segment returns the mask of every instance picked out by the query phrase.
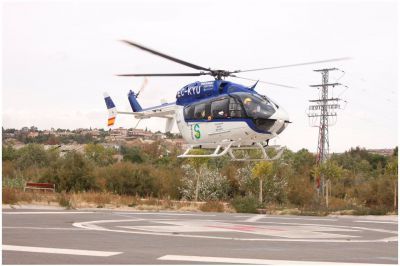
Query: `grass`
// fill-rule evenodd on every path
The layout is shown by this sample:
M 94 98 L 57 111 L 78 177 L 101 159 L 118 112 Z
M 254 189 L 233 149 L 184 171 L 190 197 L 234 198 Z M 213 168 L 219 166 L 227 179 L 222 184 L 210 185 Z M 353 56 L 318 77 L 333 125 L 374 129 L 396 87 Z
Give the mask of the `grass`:
M 167 210 L 186 211 L 199 211 L 200 207 L 203 203 L 199 202 L 181 201 L 176 201 L 167 199 L 147 198 L 141 198 L 134 196 L 122 195 L 118 195 L 110 193 L 94 192 L 70 193 L 52 193 L 40 191 L 24 191 L 12 188 L 4 188 L 3 186 L 2 203 L 11 205 L 20 204 L 26 204 L 47 205 L 60 206 L 68 209 L 75 208 L 128 208 L 140 210 L 155 211 Z
M 200 206 L 199 209 L 203 212 L 224 212 L 224 204 L 222 202 L 216 201 L 208 201 Z
M 67 209 L 71 209 L 72 207 L 71 198 L 70 200 L 70 195 L 64 194 L 66 193 L 62 193 L 58 195 L 58 202 L 61 207 L 65 207 Z
M 17 203 L 18 201 L 17 195 L 16 194 L 15 189 L 9 188 L 3 188 L 2 193 L 2 203 L 5 204 L 10 204 L 12 205 Z
M 200 202 L 182 201 L 166 199 L 159 199 L 151 197 L 147 198 L 140 198 L 135 196 L 121 195 L 103 192 L 62 193 L 55 193 L 39 191 L 23 191 L 19 189 L 7 187 L 3 187 L 2 192 L 2 203 L 11 205 L 22 204 L 29 204 L 59 206 L 69 209 L 78 208 L 108 208 L 112 209 L 119 208 L 148 211 L 160 211 L 164 210 L 200 212 L 233 212 L 258 213 L 257 209 L 260 205 L 256 199 L 251 197 L 239 197 L 234 199 L 230 204 L 218 201 Z M 296 215 L 319 216 L 325 216 L 329 214 L 344 215 L 380 215 L 391 214 L 390 210 L 386 210 L 363 207 L 363 206 L 346 205 L 342 202 L 336 202 L 332 201 L 332 208 L 300 208 L 281 206 L 267 205 L 266 210 L 268 214 L 281 215 Z

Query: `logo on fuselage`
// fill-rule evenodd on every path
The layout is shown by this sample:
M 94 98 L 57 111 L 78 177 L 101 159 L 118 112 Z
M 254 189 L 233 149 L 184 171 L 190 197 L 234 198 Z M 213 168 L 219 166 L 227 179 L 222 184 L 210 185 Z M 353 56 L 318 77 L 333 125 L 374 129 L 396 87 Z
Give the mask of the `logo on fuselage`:
M 195 124 L 193 128 L 194 132 L 194 135 L 196 139 L 200 139 L 201 135 L 200 130 L 199 131 L 200 127 L 199 124 Z

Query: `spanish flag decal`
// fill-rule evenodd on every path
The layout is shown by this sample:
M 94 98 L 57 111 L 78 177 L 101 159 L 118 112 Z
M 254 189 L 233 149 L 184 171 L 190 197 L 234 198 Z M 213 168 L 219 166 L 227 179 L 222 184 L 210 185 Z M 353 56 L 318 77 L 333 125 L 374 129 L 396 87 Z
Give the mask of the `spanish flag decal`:
M 108 126 L 110 126 L 114 125 L 115 121 L 115 117 L 110 117 L 112 118 L 108 118 Z

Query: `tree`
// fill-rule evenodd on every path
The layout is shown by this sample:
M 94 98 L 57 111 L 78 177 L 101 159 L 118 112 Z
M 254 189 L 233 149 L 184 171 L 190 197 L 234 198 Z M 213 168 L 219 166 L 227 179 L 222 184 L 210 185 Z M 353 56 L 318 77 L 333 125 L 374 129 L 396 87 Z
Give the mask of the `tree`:
M 259 179 L 259 202 L 262 203 L 263 201 L 263 180 L 264 180 L 269 177 L 271 177 L 272 173 L 273 166 L 271 162 L 267 161 L 263 161 L 256 163 L 252 171 L 252 174 Z
M 2 161 L 11 161 L 16 159 L 18 155 L 16 150 L 10 145 L 4 146 L 3 144 L 2 149 Z
M 141 163 L 145 161 L 144 155 L 142 154 L 141 150 L 137 147 L 133 147 L 121 146 L 121 153 L 123 156 L 123 160 L 125 161 L 129 161 L 135 163 Z
M 56 173 L 59 179 L 60 190 L 73 191 L 75 192 L 92 190 L 96 188 L 95 183 L 95 179 L 93 173 L 93 164 L 85 158 L 82 154 L 75 152 L 68 152 L 57 168 Z
M 320 165 L 315 165 L 312 170 L 313 175 L 316 176 L 324 176 L 325 179 L 329 180 L 336 181 L 341 177 L 342 177 L 343 172 L 343 168 L 338 165 L 335 161 L 329 161 Z
M 110 148 L 105 148 L 103 145 L 99 144 L 88 144 L 86 145 L 85 146 L 85 156 L 89 159 L 96 163 L 96 164 L 100 166 L 104 166 L 109 165 L 115 162 L 115 160 L 113 157 L 114 153 L 115 153 L 114 149 Z
M 29 144 L 18 150 L 18 155 L 17 164 L 21 169 L 25 169 L 31 166 L 39 167 L 43 167 L 48 165 L 49 161 L 49 159 L 43 145 L 35 144 Z
M 392 156 L 386 166 L 385 171 L 385 176 L 387 176 L 391 182 L 393 186 L 393 195 L 394 193 L 393 202 L 393 206 L 395 210 L 397 207 L 397 193 L 398 169 L 398 162 L 397 151 L 397 147 L 396 147 L 394 155 Z
M 209 158 L 205 157 L 192 157 L 188 159 L 189 163 L 193 168 L 195 170 L 193 171 L 196 178 L 195 200 L 196 201 L 198 200 L 200 185 L 200 180 L 201 174 L 200 170 L 202 166 L 207 164 L 209 162 Z M 203 155 L 207 153 L 203 150 L 199 149 L 192 152 L 193 155 Z

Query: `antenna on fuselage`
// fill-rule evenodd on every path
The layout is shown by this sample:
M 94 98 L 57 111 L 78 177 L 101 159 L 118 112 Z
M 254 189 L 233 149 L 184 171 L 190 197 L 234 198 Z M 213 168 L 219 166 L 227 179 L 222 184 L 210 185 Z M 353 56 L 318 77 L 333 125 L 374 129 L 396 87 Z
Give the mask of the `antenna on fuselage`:
M 248 89 L 253 90 L 254 90 L 259 81 L 258 79 L 255 84 Z

